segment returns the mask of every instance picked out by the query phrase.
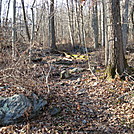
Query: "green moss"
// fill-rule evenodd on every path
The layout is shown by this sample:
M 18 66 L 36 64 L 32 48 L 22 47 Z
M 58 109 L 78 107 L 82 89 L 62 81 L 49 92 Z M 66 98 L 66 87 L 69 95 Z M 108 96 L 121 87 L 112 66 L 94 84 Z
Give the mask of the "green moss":
M 115 70 L 116 68 L 114 66 L 110 65 L 108 65 L 105 71 L 105 75 L 107 79 L 111 79 L 112 78 L 113 79 L 114 78 L 116 74 Z

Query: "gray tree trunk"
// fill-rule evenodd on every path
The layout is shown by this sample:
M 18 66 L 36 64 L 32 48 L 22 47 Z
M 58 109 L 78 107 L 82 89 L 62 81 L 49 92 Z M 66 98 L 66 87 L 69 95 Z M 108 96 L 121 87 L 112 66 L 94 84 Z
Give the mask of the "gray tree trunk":
M 102 0 L 102 6 L 101 10 L 102 8 L 101 19 L 101 23 L 102 27 L 101 25 L 101 33 L 102 31 L 101 35 L 102 35 L 101 41 L 101 45 L 104 46 L 105 46 L 105 21 L 106 17 L 105 19 L 105 13 L 104 0 Z
M 34 30 L 35 32 L 34 27 L 35 23 L 34 18 L 34 12 L 33 8 L 34 10 L 34 5 L 36 0 L 34 0 L 34 1 L 31 8 L 32 16 L 32 24 L 31 37 L 31 42 L 33 42 L 34 38 Z
M 110 39 L 111 37 L 110 49 L 110 53 L 108 61 L 107 70 L 107 76 L 110 77 L 114 78 L 116 74 L 122 75 L 122 74 L 125 70 L 127 66 L 126 64 L 127 64 L 125 59 L 123 45 L 122 33 L 121 24 L 120 7 L 120 0 L 111 0 L 112 4 L 111 5 L 111 24 L 112 22 L 111 28 Z
M 8 18 L 10 5 L 11 0 L 9 0 L 8 5 L 6 16 L 6 20 L 5 24 L 7 25 Z
M 129 0 L 125 0 L 125 5 L 124 6 L 122 18 L 123 18 L 122 31 L 123 38 L 123 42 L 124 52 L 126 52 L 126 47 L 128 40 L 128 10 Z
M 14 0 L 13 3 L 13 18 L 12 31 L 12 59 L 14 60 L 16 57 L 16 50 L 15 52 L 16 46 L 16 0 Z
M 81 43 L 81 36 L 80 23 L 80 15 L 79 8 L 78 4 L 80 4 L 76 2 L 76 15 L 77 29 L 78 38 L 80 45 Z
M 125 59 L 123 47 L 122 31 L 121 26 L 121 22 L 120 7 L 120 0 L 112 0 L 112 14 L 113 24 L 114 40 L 114 60 L 117 71 L 120 76 L 124 71 L 125 69 L 126 64 L 125 66 Z
M 111 32 L 112 28 L 111 19 L 111 5 L 110 0 L 105 0 L 103 1 L 105 6 L 104 10 L 105 14 L 105 65 L 107 66 L 108 65 L 108 61 L 110 56 L 110 45 L 112 42 L 113 38 Z
M 50 38 L 50 46 L 52 50 L 53 50 L 57 49 L 56 44 L 55 34 L 55 30 L 54 17 L 54 0 L 51 0 L 50 3 L 50 19 L 49 17 L 50 21 L 49 19 L 50 27 L 50 35 L 51 33 Z
M 74 34 L 72 29 L 72 25 L 71 18 L 69 5 L 68 0 L 66 0 L 68 12 L 67 10 L 68 14 L 69 25 L 68 23 L 69 28 L 69 32 L 71 41 L 71 45 L 74 46 Z
M 98 30 L 98 18 L 97 7 L 97 3 L 96 1 L 95 6 L 93 6 L 93 10 L 92 21 L 92 25 L 94 37 L 94 48 L 98 48 L 98 33 L 99 35 Z
M 134 43 L 134 5 L 133 5 L 130 13 L 131 17 L 132 25 L 132 39 Z
M 29 41 L 30 43 L 30 35 L 27 22 L 26 15 L 25 11 L 24 0 L 21 0 L 23 11 L 24 23 L 25 23 L 26 33 Z
M 1 18 L 2 6 L 2 0 L 0 0 L 0 27 L 1 25 Z
M 82 33 L 81 37 L 82 41 L 82 45 L 85 46 L 85 36 L 84 23 L 83 11 L 83 7 L 81 5 L 81 19 L 82 23 L 81 28 Z
M 0 41 L 2 38 L 2 34 L 1 21 L 1 17 L 2 5 L 2 0 L 0 0 Z M 2 49 L 2 43 L 0 43 L 0 52 Z

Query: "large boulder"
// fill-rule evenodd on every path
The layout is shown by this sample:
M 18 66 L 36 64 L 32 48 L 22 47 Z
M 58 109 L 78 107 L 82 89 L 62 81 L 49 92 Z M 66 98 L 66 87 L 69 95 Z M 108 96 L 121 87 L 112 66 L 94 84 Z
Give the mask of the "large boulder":
M 0 97 L 0 125 L 8 125 L 13 124 L 17 122 L 19 122 L 23 119 L 28 116 L 28 118 L 30 118 L 37 115 L 44 106 L 47 105 L 47 101 L 33 93 L 32 95 L 28 97 L 22 94 L 11 96 L 13 97 L 4 97 L 6 98 Z

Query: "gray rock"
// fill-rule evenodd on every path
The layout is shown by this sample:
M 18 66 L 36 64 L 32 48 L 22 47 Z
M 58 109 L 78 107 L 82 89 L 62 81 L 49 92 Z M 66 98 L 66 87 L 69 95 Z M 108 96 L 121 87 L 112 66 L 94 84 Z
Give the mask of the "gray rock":
M 69 70 L 63 70 L 60 74 L 60 78 L 63 79 L 67 79 L 71 77 L 71 74 L 67 71 Z
M 61 112 L 61 108 L 57 107 L 52 107 L 54 108 L 51 108 L 49 112 L 50 112 L 51 116 L 54 116 L 60 113 Z
M 19 95 L 15 95 L 11 97 L 5 97 L 7 98 L 0 97 L 0 125 L 6 125 L 13 124 L 20 121 L 20 120 L 24 119 L 26 114 L 28 113 L 29 117 L 29 118 L 34 116 L 37 115 L 41 108 L 42 109 L 47 103 L 47 101 L 43 100 L 44 99 L 38 97 L 36 94 L 33 94 L 29 97 L 24 96 L 26 95 L 21 94 Z
M 83 120 L 82 123 L 85 124 L 88 122 L 85 120 Z
M 73 63 L 73 61 L 62 59 L 58 59 L 55 61 L 53 61 L 53 64 L 57 64 L 68 65 L 72 65 Z

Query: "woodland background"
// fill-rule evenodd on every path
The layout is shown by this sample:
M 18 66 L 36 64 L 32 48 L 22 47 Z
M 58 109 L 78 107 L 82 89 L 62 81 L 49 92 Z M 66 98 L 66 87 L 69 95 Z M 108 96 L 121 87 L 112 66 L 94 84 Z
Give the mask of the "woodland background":
M 107 133 L 105 134 L 118 133 L 129 134 L 133 133 L 134 127 L 134 116 L 133 112 L 134 108 L 134 55 L 134 4 L 133 0 L 62 0 L 64 1 L 44 0 L 40 1 L 34 0 L 29 4 L 23 0 L 19 2 L 15 0 L 0 0 L 0 96 L 5 97 L 10 97 L 15 94 L 24 94 L 27 96 L 32 93 L 34 93 L 44 98 L 48 101 L 48 105 L 41 110 L 41 114 L 31 119 L 27 115 L 25 120 L 22 122 L 7 126 L 1 126 L 0 133 L 53 133 L 57 134 L 68 133 L 82 133 L 84 134 L 89 133 L 96 134 Z M 55 114 L 51 113 L 54 109 Z

